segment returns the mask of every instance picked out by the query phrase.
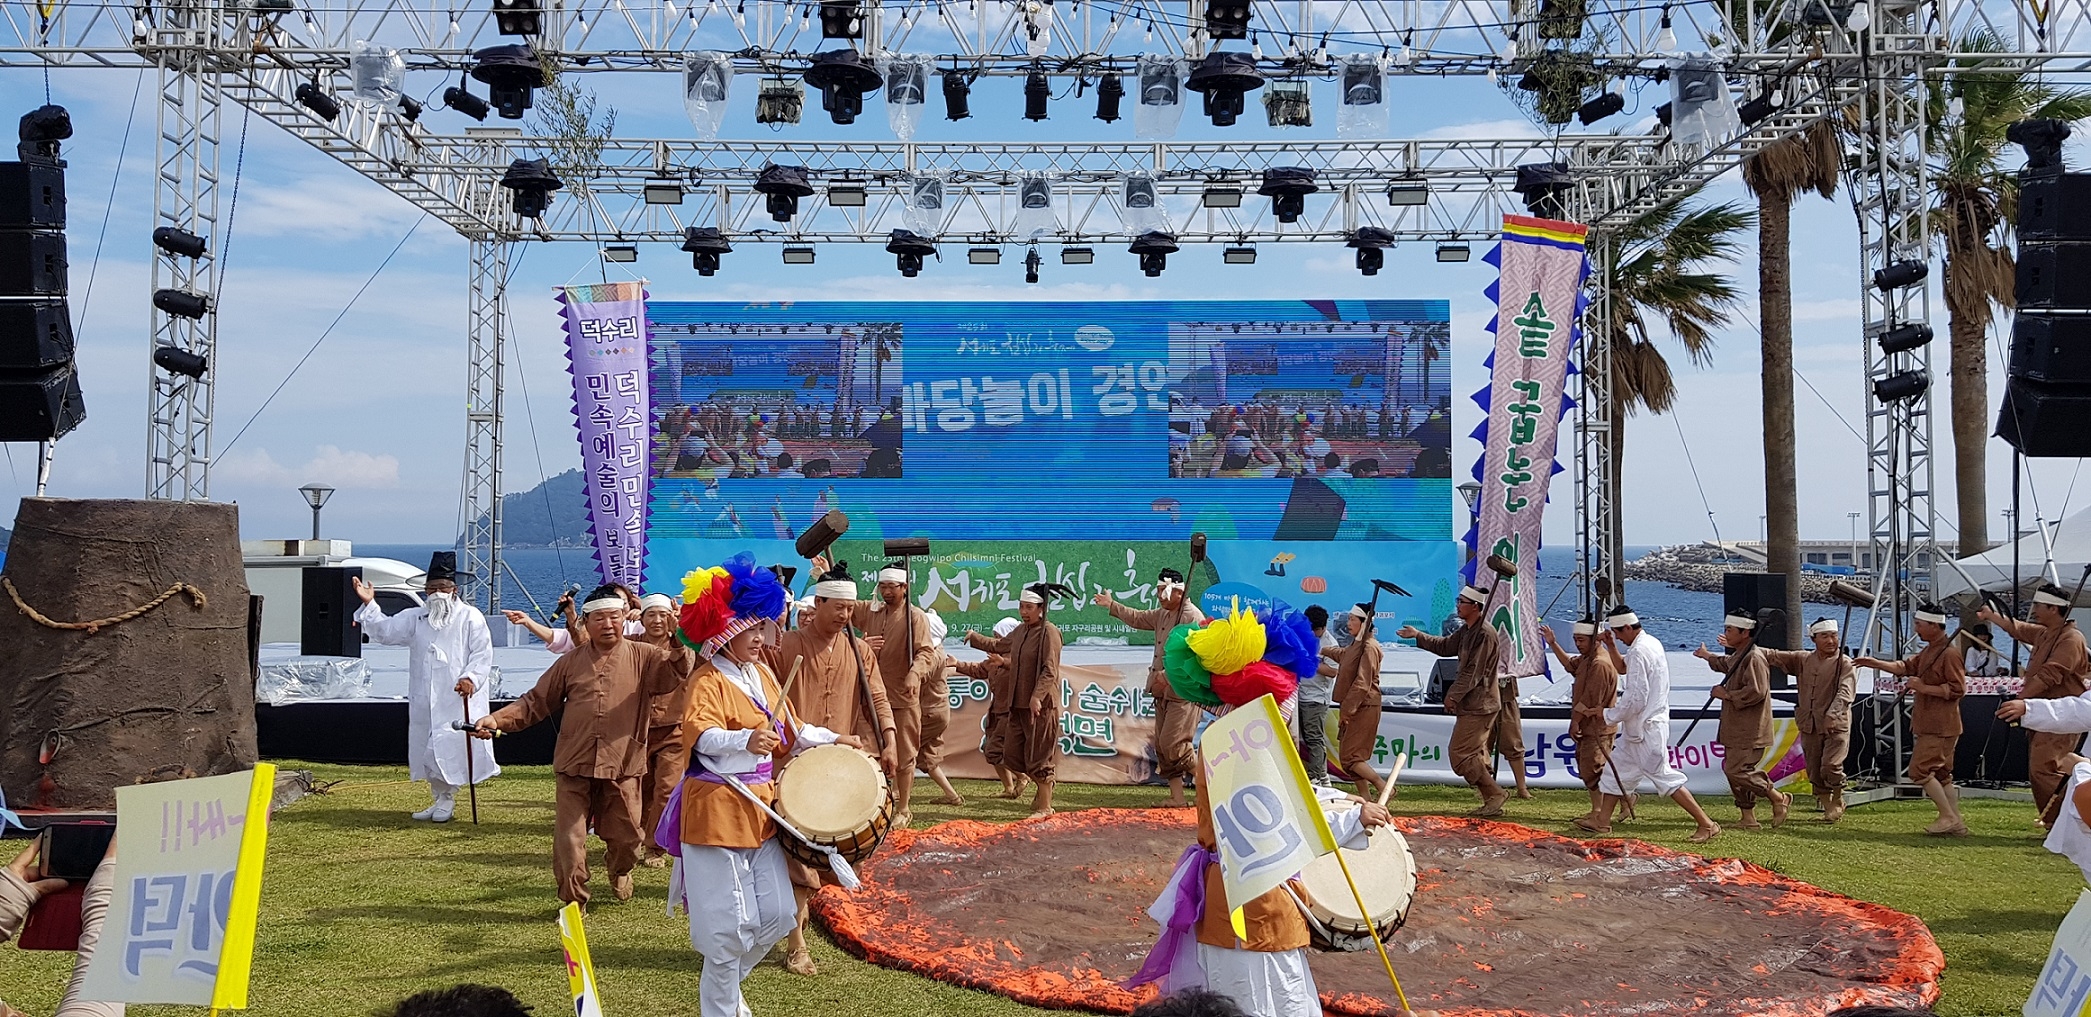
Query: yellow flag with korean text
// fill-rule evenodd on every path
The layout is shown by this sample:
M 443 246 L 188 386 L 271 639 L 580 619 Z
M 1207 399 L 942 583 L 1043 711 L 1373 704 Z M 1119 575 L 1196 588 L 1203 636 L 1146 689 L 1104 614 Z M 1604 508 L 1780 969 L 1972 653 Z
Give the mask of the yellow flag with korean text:
M 1267 694 L 1211 722 L 1198 740 L 1202 769 L 1199 794 L 1210 805 L 1226 896 L 1231 906 L 1230 922 L 1238 938 L 1246 938 L 1242 905 L 1294 878 L 1311 859 L 1333 852 L 1337 846 L 1274 698 Z
M 578 903 L 568 903 L 559 913 L 558 922 L 573 1005 L 575 1017 L 604 1017 L 584 928 L 581 908 Z

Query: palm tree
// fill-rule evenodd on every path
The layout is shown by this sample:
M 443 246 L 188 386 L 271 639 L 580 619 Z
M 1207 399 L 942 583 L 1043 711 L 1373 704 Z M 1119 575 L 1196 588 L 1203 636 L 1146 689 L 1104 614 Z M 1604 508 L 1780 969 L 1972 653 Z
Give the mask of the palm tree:
M 2009 226 L 2015 216 L 2018 191 L 2016 177 L 2002 168 L 2007 126 L 2019 120 L 2042 117 L 2074 122 L 2091 116 L 2091 92 L 2056 90 L 2029 74 L 2029 69 L 2010 61 L 1962 57 L 1928 87 L 1926 118 L 1927 150 L 1931 159 L 1931 230 L 1945 257 L 1943 292 L 1949 316 L 1950 398 L 1957 500 L 1958 554 L 1964 556 L 1987 549 L 1986 453 L 1992 422 L 1988 409 L 1985 333 L 1998 306 L 2013 307 L 2015 265 L 2010 249 Z M 1983 30 L 1961 40 L 1959 50 L 1973 53 L 2003 53 L 2007 47 L 1993 34 Z
M 1791 305 L 1790 216 L 1793 199 L 1808 191 L 1833 198 L 1842 162 L 1842 152 L 1836 131 L 1828 122 L 1819 120 L 1800 133 L 1787 136 L 1761 150 L 1742 164 L 1744 182 L 1757 201 L 1759 298 L 1762 353 L 1762 422 L 1765 469 L 1766 572 L 1787 575 L 1785 606 L 1787 646 L 1801 646 L 1800 552 L 1798 531 Z
M 1735 203 L 1687 208 L 1680 197 L 1658 207 L 1616 233 L 1604 237 L 1610 301 L 1609 328 L 1612 364 L 1612 400 L 1610 447 L 1613 466 L 1612 490 L 1605 493 L 1613 506 L 1611 543 L 1623 548 L 1623 483 L 1626 417 L 1641 407 L 1656 415 L 1671 410 L 1676 400 L 1676 387 L 1670 366 L 1656 342 L 1659 327 L 1665 327 L 1696 366 L 1710 363 L 1714 331 L 1726 325 L 1741 298 L 1729 278 L 1706 270 L 1736 257 L 1739 235 L 1754 224 L 1755 214 Z M 1610 576 L 1614 589 L 1621 588 L 1621 575 Z

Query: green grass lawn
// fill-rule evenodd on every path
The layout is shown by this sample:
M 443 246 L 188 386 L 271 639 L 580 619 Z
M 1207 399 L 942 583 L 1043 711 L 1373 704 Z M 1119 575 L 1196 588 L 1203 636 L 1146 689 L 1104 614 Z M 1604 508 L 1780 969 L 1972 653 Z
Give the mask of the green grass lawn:
M 368 1016 L 413 991 L 468 981 L 507 986 L 547 1017 L 569 1007 L 553 919 L 558 906 L 549 864 L 552 782 L 548 767 L 512 767 L 480 792 L 481 826 L 461 820 L 442 827 L 410 822 L 407 813 L 426 804 L 425 790 L 394 769 L 286 764 L 342 783 L 326 796 L 308 797 L 278 814 L 272 829 L 250 1013 L 291 1017 Z M 1832 890 L 1916 914 L 1928 924 L 1948 957 L 1940 1014 L 2016 1014 L 2043 962 L 2054 931 L 2083 883 L 2075 866 L 2041 848 L 2030 804 L 1968 799 L 1963 807 L 1974 837 L 1946 842 L 1920 834 L 1934 813 L 1922 800 L 1855 807 L 1832 829 L 1801 810 L 1782 831 L 1728 832 L 1708 846 L 1715 855 L 1741 857 Z M 688 945 L 686 925 L 664 913 L 667 870 L 640 868 L 635 900 L 620 905 L 609 893 L 598 844 L 589 933 L 607 1012 L 615 1017 L 695 1015 L 699 961 Z M 821 938 L 814 948 L 822 975 L 806 980 L 767 964 L 746 983 L 751 1008 L 764 1017 L 884 1017 L 888 1015 L 1009 1015 L 1038 1012 L 1002 998 L 864 964 Z M 71 956 L 0 948 L 0 996 L 31 1015 L 54 1011 Z M 1026 805 L 981 798 L 993 784 L 960 781 L 966 807 L 916 806 L 918 827 L 958 817 L 1006 821 L 1022 818 Z M 1586 806 L 1581 792 L 1548 791 L 1529 802 L 1510 801 L 1507 819 L 1558 832 Z M 1643 799 L 1641 819 L 1617 832 L 1681 849 L 1692 828 L 1678 808 Z M 1142 806 L 1162 799 L 1158 789 L 1068 786 L 1059 795 L 1060 808 Z M 1463 789 L 1412 786 L 1393 803 L 1396 814 L 1459 813 L 1474 803 Z M 183 1007 L 133 1007 L 133 1017 L 198 1013 Z M 1734 817 L 1727 798 L 1707 800 L 1716 821 Z

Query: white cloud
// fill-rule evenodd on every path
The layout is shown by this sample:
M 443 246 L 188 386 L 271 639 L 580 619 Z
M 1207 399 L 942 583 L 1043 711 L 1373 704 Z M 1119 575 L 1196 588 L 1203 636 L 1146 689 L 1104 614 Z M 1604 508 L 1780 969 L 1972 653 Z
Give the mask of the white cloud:
M 252 235 L 305 237 L 313 239 L 340 240 L 368 237 L 397 237 L 413 224 L 421 213 L 405 200 L 352 176 L 345 180 L 330 173 L 330 179 L 304 178 L 282 185 L 264 185 L 250 180 L 241 194 L 234 230 Z
M 1795 300 L 1791 307 L 1792 320 L 1796 322 L 1825 321 L 1843 322 L 1852 326 L 1852 330 L 1856 331 L 1862 312 L 1861 302 L 1856 298 L 1841 299 Z
M 324 483 L 340 489 L 392 489 L 400 486 L 400 461 L 392 454 L 374 454 L 357 450 L 345 450 L 333 445 L 319 445 L 311 459 L 298 467 L 286 467 L 277 462 L 265 448 L 233 453 L 221 459 L 214 467 L 213 478 L 238 483 L 278 486 Z
M 1423 131 L 1420 136 L 1425 139 L 1443 139 L 1458 140 L 1475 139 L 1538 138 L 1543 136 L 1529 120 L 1518 118 L 1480 121 L 1445 126 Z

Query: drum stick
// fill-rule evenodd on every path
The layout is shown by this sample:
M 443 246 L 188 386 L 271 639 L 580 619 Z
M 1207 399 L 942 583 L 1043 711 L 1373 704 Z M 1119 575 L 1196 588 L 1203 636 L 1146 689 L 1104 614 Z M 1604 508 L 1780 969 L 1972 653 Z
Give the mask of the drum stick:
M 795 658 L 782 689 L 781 697 L 787 700 L 791 689 L 798 673 L 806 657 L 802 655 Z
M 1364 923 L 1397 995 L 1401 1010 L 1408 1011 L 1412 1009 L 1395 972 L 1376 923 L 1371 920 L 1371 911 L 1366 905 L 1344 858 L 1344 851 L 1339 847 L 1333 852 L 1361 916 L 1366 916 Z
M 1398 754 L 1387 776 L 1381 793 L 1376 802 L 1379 806 L 1384 807 L 1393 792 L 1398 775 L 1406 761 L 1406 752 Z
M 474 775 L 474 764 L 473 759 L 474 747 L 469 734 L 465 745 L 466 763 L 468 782 L 468 791 L 473 825 L 479 825 L 476 795 L 476 779 Z M 470 694 L 460 693 L 464 714 L 464 722 L 469 726 L 472 722 L 470 711 Z

